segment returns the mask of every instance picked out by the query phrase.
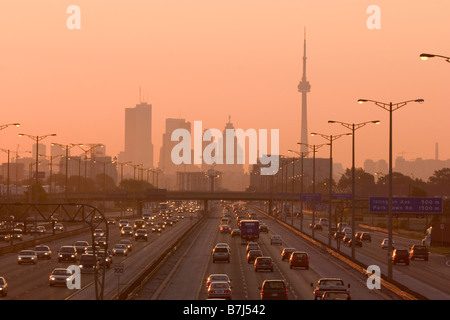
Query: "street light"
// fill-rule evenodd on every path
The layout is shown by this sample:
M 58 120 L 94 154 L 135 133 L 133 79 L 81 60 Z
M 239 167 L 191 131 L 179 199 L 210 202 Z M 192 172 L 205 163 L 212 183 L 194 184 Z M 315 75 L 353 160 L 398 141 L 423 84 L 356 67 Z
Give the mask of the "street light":
M 8 124 L 0 125 L 0 130 L 2 130 L 10 126 L 14 126 L 18 127 L 21 125 L 18 123 L 10 123 L 12 124 Z
M 36 175 L 35 180 L 36 185 L 35 196 L 35 201 L 38 202 L 38 166 L 39 160 L 38 162 L 39 153 L 38 148 L 39 150 L 39 141 L 40 141 L 50 136 L 56 136 L 56 134 L 49 134 L 41 136 L 36 136 L 20 133 L 19 134 L 20 137 L 25 136 L 27 136 L 28 137 L 36 142 Z
M 421 53 L 423 54 L 420 54 L 420 58 L 425 61 L 431 58 L 432 58 L 436 57 L 445 59 L 446 61 L 450 63 L 450 57 L 439 55 L 425 53 Z
M 393 132 L 392 127 L 392 116 L 393 112 L 411 102 L 422 103 L 425 101 L 422 99 L 418 99 L 405 101 L 393 104 L 392 102 L 386 103 L 373 100 L 363 99 L 359 99 L 358 103 L 363 104 L 361 103 L 371 102 L 385 110 L 389 112 L 389 182 L 388 217 L 388 279 L 392 281 L 392 261 L 391 256 L 393 247 L 392 244 L 392 200 L 393 194 L 392 177 L 393 161 L 392 157 L 393 141 L 392 136 Z
M 340 134 L 335 136 L 331 135 L 326 135 L 319 133 L 312 132 L 310 136 L 316 136 L 316 135 L 320 136 L 324 138 L 330 142 L 330 167 L 329 172 L 330 170 L 329 179 L 329 216 L 328 221 L 329 219 L 329 225 L 328 229 L 330 230 L 332 218 L 332 192 L 333 170 L 333 163 L 332 150 L 333 141 L 343 136 L 348 136 L 353 134 L 349 133 L 345 134 Z M 331 232 L 328 232 L 328 246 L 331 247 Z
M 315 155 L 318 149 L 321 147 L 329 144 L 312 145 L 299 142 L 297 144 L 301 145 L 306 146 L 311 149 L 312 149 L 313 155 L 313 189 L 312 194 L 313 192 L 312 211 L 312 237 L 314 240 L 315 232 L 315 227 L 314 229 L 315 221 L 315 205 L 316 205 L 314 200 L 315 190 Z
M 86 188 L 87 182 L 87 163 L 88 153 L 91 152 L 91 160 L 92 158 L 92 150 L 98 147 L 102 148 L 105 146 L 102 144 L 88 144 L 86 145 L 90 147 L 89 148 L 85 148 L 83 147 L 87 144 L 77 144 L 78 147 L 83 150 L 85 154 L 84 163 L 85 163 L 84 170 L 85 170 L 84 175 L 84 188 Z
M 72 144 L 64 145 L 57 143 L 51 143 L 52 146 L 58 146 L 64 148 L 65 148 L 65 195 L 67 199 L 68 193 L 68 167 L 69 153 L 69 149 L 73 148 L 73 147 L 77 146 L 76 144 Z
M 378 120 L 368 121 L 356 124 L 354 123 L 348 123 L 337 121 L 329 120 L 328 123 L 336 123 L 340 124 L 348 129 L 352 130 L 352 235 L 351 250 L 352 258 L 355 259 L 355 243 L 354 239 L 355 225 L 355 131 L 363 127 L 368 124 L 378 124 L 381 122 Z

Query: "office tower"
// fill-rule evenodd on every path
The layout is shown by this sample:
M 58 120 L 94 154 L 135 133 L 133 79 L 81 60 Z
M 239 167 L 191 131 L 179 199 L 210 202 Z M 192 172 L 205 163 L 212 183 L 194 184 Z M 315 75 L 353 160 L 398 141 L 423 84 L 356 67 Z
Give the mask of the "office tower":
M 172 162 L 171 154 L 172 150 L 176 145 L 180 143 L 179 141 L 171 141 L 171 137 L 173 132 L 177 129 L 184 129 L 191 132 L 191 123 L 183 119 L 167 118 L 165 126 L 165 132 L 162 138 L 162 145 L 160 149 L 158 168 L 164 172 L 164 175 L 174 175 L 178 171 L 186 171 L 186 164 L 176 165 Z
M 125 148 L 122 161 L 130 161 L 135 165 L 142 165 L 145 167 L 153 167 L 153 155 L 152 132 L 152 105 L 142 101 L 133 108 L 125 108 Z
M 308 152 L 308 147 L 304 144 L 308 144 L 308 140 L 307 117 L 307 93 L 310 92 L 311 85 L 306 79 L 306 30 L 305 28 L 304 41 L 304 45 L 303 68 L 303 74 L 302 79 L 298 86 L 298 92 L 302 92 L 302 107 L 301 130 L 301 152 Z

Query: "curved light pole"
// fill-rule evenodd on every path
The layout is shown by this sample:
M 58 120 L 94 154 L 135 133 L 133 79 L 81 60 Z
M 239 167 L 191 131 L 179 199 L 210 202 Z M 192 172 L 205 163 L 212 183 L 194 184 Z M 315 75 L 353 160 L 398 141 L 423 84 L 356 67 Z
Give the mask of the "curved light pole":
M 0 125 L 0 130 L 2 130 L 10 126 L 14 126 L 18 127 L 21 125 L 18 123 L 10 123 L 12 124 L 8 124 Z
M 435 57 L 444 59 L 448 62 L 450 63 L 450 57 L 439 55 L 425 53 L 421 53 L 423 54 L 420 54 L 420 58 L 425 61 L 426 60 L 431 59 L 429 58 L 433 58 Z
M 84 189 L 86 188 L 87 182 L 87 165 L 88 153 L 91 152 L 91 160 L 92 158 L 92 150 L 98 147 L 102 148 L 105 146 L 102 144 L 77 144 L 78 147 L 85 153 L 84 162 L 85 163 L 84 168 Z M 89 148 L 84 148 L 85 145 L 89 146 Z
M 297 144 L 301 145 L 306 146 L 312 150 L 313 154 L 313 189 L 312 193 L 314 198 L 315 192 L 315 155 L 317 151 L 317 149 L 321 148 L 323 146 L 328 145 L 330 144 L 323 144 L 317 145 L 313 144 L 307 144 L 299 142 Z M 315 205 L 316 205 L 314 200 L 313 198 L 312 205 L 312 237 L 314 240 L 315 232 L 315 227 L 314 229 L 315 221 Z
M 36 185 L 35 196 L 35 201 L 38 202 L 38 166 L 39 160 L 38 162 L 39 153 L 38 148 L 39 150 L 39 141 L 40 141 L 50 136 L 56 136 L 56 134 L 49 134 L 41 136 L 36 136 L 20 133 L 19 134 L 20 137 L 25 136 L 27 136 L 28 137 L 36 142 L 36 175 L 35 180 Z
M 326 135 L 319 133 L 312 132 L 310 136 L 315 136 L 317 135 L 322 137 L 329 141 L 330 149 L 330 165 L 329 172 L 330 170 L 329 179 L 329 216 L 328 214 L 329 218 L 328 217 L 329 222 L 328 229 L 329 229 L 328 236 L 328 246 L 331 247 L 331 234 L 330 230 L 332 218 L 332 192 L 333 170 L 333 150 L 332 145 L 333 147 L 333 141 L 343 136 L 348 136 L 353 134 L 351 133 L 343 134 L 335 135 L 337 136 L 330 135 Z
M 393 247 L 392 244 L 392 199 L 393 195 L 392 178 L 393 161 L 392 150 L 393 139 L 392 136 L 392 116 L 393 112 L 399 109 L 407 104 L 411 102 L 422 103 L 425 101 L 422 99 L 409 100 L 397 103 L 391 103 L 393 102 L 386 103 L 373 100 L 363 99 L 359 99 L 358 103 L 363 104 L 361 103 L 371 102 L 385 110 L 389 112 L 389 184 L 388 189 L 389 194 L 388 205 L 388 266 L 388 280 L 392 280 L 392 260 L 391 256 Z
M 8 162 L 7 163 L 7 199 L 9 202 L 10 196 L 10 151 L 11 150 L 7 149 L 0 148 L 0 151 L 7 153 Z
M 328 123 L 337 123 L 352 131 L 352 222 L 351 255 L 354 260 L 355 256 L 355 243 L 354 239 L 355 231 L 355 131 L 369 124 L 378 124 L 381 122 L 378 120 L 368 121 L 360 123 L 354 124 L 356 123 L 348 123 L 337 121 L 329 120 Z

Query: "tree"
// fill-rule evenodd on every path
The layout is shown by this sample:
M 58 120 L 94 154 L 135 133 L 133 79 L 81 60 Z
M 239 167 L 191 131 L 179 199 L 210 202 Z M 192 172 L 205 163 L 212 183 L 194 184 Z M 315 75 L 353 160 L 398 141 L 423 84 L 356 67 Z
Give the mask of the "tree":
M 375 185 L 375 180 L 374 176 L 366 172 L 361 168 L 355 168 L 355 185 L 356 189 L 355 191 L 355 195 L 360 196 L 369 196 L 374 189 Z M 352 170 L 347 168 L 345 173 L 341 177 L 338 183 L 338 187 L 343 190 L 352 190 Z

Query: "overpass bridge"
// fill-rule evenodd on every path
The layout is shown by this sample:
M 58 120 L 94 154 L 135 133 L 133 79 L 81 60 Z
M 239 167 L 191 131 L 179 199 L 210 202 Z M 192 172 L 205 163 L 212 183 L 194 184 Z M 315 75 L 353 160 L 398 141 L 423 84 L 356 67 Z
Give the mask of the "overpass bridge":
M 143 192 L 114 191 L 94 193 L 53 194 L 49 196 L 49 200 L 63 202 L 98 201 L 132 201 L 137 202 L 138 211 L 142 210 L 142 203 L 147 202 L 163 202 L 171 200 L 195 200 L 204 202 L 204 208 L 208 209 L 208 201 L 222 200 L 227 201 L 265 201 L 269 203 L 269 212 L 273 206 L 273 202 L 281 201 L 285 202 L 300 201 L 301 193 L 295 193 L 249 192 L 227 191 L 202 192 L 190 191 L 171 191 L 164 189 L 150 189 Z

